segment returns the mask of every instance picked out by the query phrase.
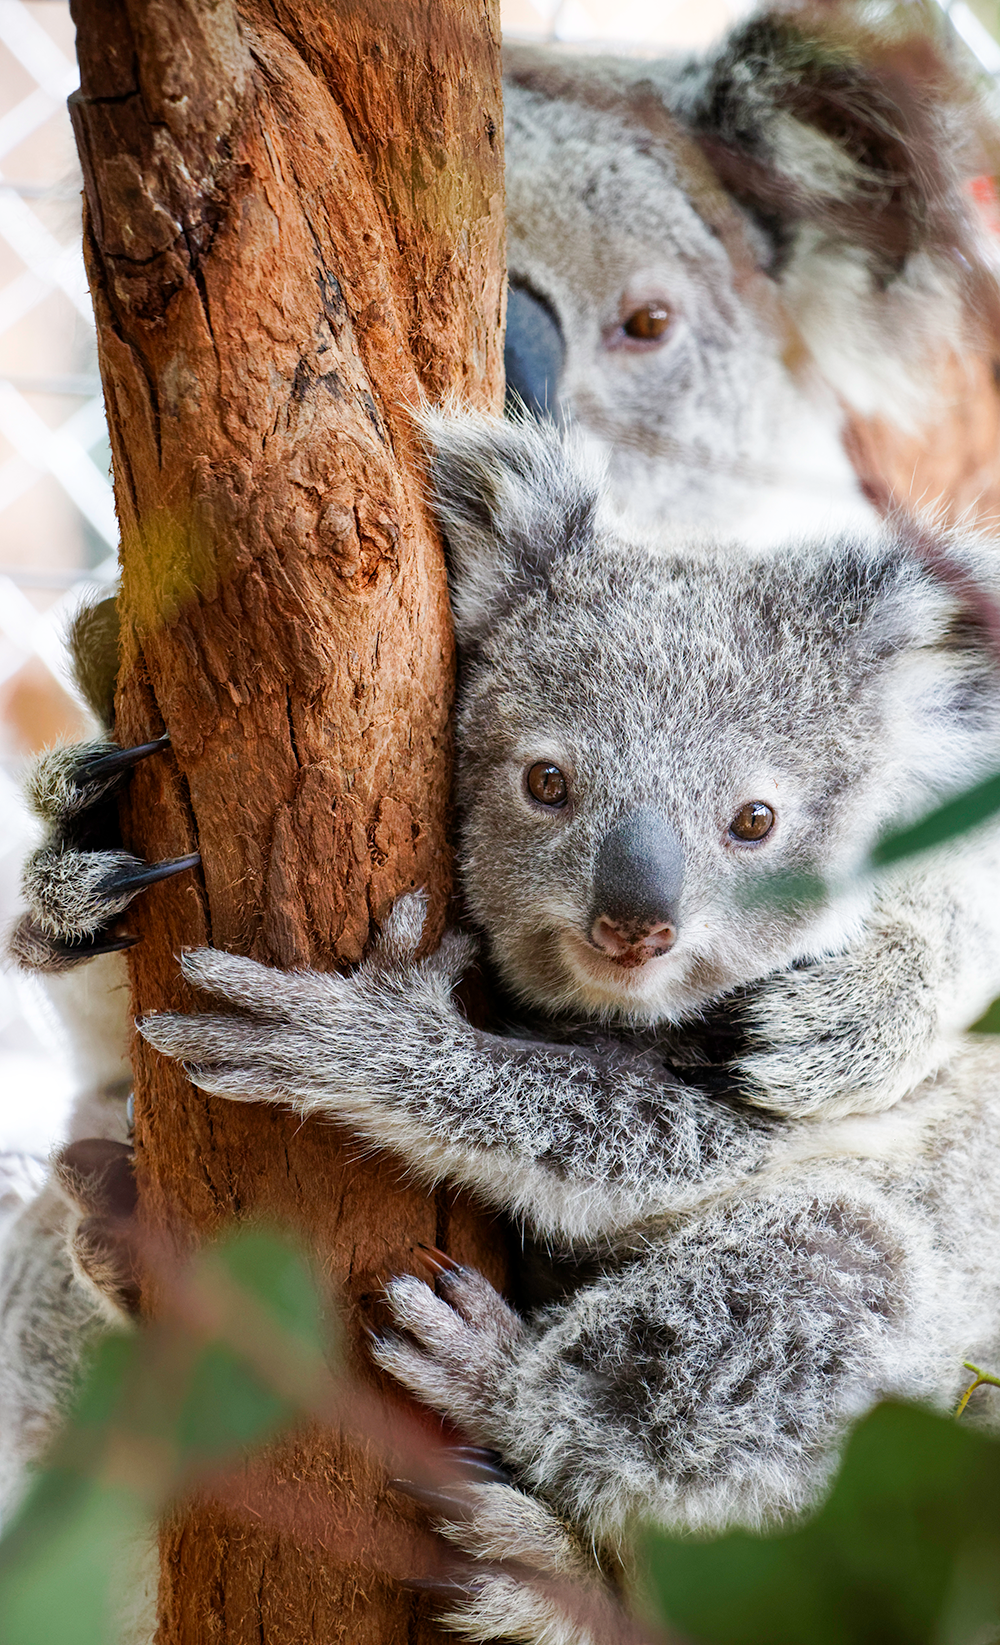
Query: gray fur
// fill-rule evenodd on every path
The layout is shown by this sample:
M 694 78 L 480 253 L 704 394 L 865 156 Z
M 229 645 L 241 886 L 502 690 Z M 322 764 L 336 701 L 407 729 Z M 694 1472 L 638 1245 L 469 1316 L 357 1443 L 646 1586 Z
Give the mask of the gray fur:
M 55 1432 L 75 1388 L 79 1370 L 95 1333 L 127 1324 L 127 1315 L 88 1269 L 87 1222 L 92 1208 L 68 1195 L 57 1171 L 51 1171 L 41 1190 L 4 1224 L 0 1241 L 0 1519 L 12 1508 L 24 1486 L 26 1469 L 38 1459 Z M 51 1005 L 63 1024 L 79 1093 L 69 1120 L 67 1142 L 94 1136 L 126 1143 L 129 1131 L 126 1109 L 130 1074 L 125 1051 L 128 1034 L 128 985 L 120 955 L 96 958 L 90 966 L 45 979 Z
M 955 601 L 890 528 L 779 548 L 758 557 L 658 540 L 625 543 L 605 520 L 587 463 L 551 429 L 432 419 L 437 494 L 456 562 L 456 607 L 466 652 L 458 725 L 460 858 L 467 904 L 506 985 L 530 1010 L 520 1028 L 493 1035 L 470 1027 L 451 999 L 471 942 L 453 932 L 430 959 L 415 960 L 424 914 L 419 896 L 400 900 L 371 956 L 351 977 L 280 972 L 208 948 L 183 956 L 184 978 L 225 1003 L 226 1015 L 152 1015 L 138 1026 L 153 1046 L 184 1061 L 199 1087 L 240 1100 L 271 1100 L 335 1119 L 397 1154 L 420 1179 L 459 1183 L 522 1219 L 531 1232 L 597 1262 L 597 1276 L 563 1301 L 521 1319 L 472 1271 L 441 1276 L 439 1298 L 412 1278 L 394 1281 L 388 1294 L 404 1336 L 383 1341 L 379 1361 L 480 1443 L 495 1447 L 536 1505 L 507 1491 L 503 1523 L 551 1508 L 546 1534 L 572 1554 L 561 1519 L 613 1544 L 643 1515 L 672 1526 L 759 1525 L 804 1509 L 822 1488 L 847 1425 L 879 1395 L 909 1395 L 947 1406 L 961 1389 L 963 1359 L 1000 1355 L 1000 1297 L 990 1185 L 1000 1167 L 1000 1056 L 992 1047 L 956 1049 L 953 1030 L 999 986 L 987 891 L 997 867 L 995 827 L 875 886 L 856 878 L 877 833 L 996 766 L 1000 752 L 1000 688 L 992 660 Z M 634 807 L 654 807 L 682 841 L 684 869 L 675 946 L 642 966 L 618 966 L 588 941 L 601 842 Z M 784 1039 L 746 1065 L 698 1069 L 698 1019 L 737 993 L 747 1008 L 780 1023 L 812 979 L 817 998 L 833 988 L 842 1033 L 837 1057 Z M 571 779 L 569 805 L 551 812 L 531 801 L 523 776 L 535 760 L 555 761 Z M 773 836 L 752 847 L 730 842 L 726 825 L 740 806 L 762 795 L 778 814 Z M 532 1593 L 508 1612 L 504 1638 L 565 1639 Z M 506 1602 L 488 1573 L 453 1625 L 478 1638 Z M 775 905 L 764 896 L 768 875 L 792 871 L 824 879 L 822 896 Z M 971 542 L 951 546 L 962 565 L 997 581 L 990 554 Z M 488 1538 L 492 1509 L 479 1505 L 469 1540 Z

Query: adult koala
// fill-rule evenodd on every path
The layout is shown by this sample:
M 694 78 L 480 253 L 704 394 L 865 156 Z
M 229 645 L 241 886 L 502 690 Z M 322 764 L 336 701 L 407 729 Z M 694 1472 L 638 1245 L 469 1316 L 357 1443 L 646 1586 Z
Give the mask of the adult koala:
M 750 544 L 859 515 L 863 496 L 844 448 L 845 412 L 881 416 L 904 431 L 933 413 L 929 365 L 949 343 L 960 351 L 997 306 L 989 253 L 962 181 L 989 169 L 995 137 L 971 79 L 951 63 L 927 16 L 903 38 L 841 34 L 809 12 L 758 14 L 705 57 L 652 60 L 577 57 L 520 47 L 508 50 L 505 81 L 509 295 L 507 346 L 508 382 L 528 406 L 574 422 L 610 453 L 610 482 L 623 504 L 650 521 L 665 512 L 687 527 L 732 529 Z

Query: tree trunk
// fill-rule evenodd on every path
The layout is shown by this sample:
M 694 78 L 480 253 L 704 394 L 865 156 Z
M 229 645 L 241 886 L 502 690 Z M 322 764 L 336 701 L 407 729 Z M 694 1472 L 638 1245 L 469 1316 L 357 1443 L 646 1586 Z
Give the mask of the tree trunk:
M 438 940 L 448 894 L 449 712 L 454 664 L 442 553 L 423 501 L 423 470 L 408 411 L 451 390 L 483 409 L 499 409 L 502 394 L 503 196 L 497 0 L 270 0 L 73 0 L 82 80 L 72 108 L 85 179 L 85 249 L 97 320 L 121 529 L 123 647 L 115 735 L 126 745 L 170 732 L 171 754 L 138 768 L 123 820 L 128 844 L 150 860 L 200 850 L 204 872 L 152 888 L 138 911 L 131 980 L 135 1011 L 198 1006 L 178 982 L 177 951 L 204 941 L 284 967 L 355 963 L 398 892 L 423 884 L 430 894 L 429 942 Z M 414 1241 L 438 1243 L 501 1276 L 503 1235 L 458 1198 L 403 1187 L 391 1160 L 366 1158 L 328 1127 L 206 1097 L 136 1042 L 136 1153 L 142 1217 L 183 1245 L 235 1216 L 264 1215 L 299 1227 L 350 1309 L 407 1261 Z M 268 1527 L 205 1504 L 179 1516 L 163 1535 L 159 1641 L 295 1644 L 436 1639 L 415 1601 L 361 1562 L 341 1566 Z M 279 1447 L 273 1469 L 319 1501 L 327 1491 L 372 1500 L 375 1472 L 326 1433 Z

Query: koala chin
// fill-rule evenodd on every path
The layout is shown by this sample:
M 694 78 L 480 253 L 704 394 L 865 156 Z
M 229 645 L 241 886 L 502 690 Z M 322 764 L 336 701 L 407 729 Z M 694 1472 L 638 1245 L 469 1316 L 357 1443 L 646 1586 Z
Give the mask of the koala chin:
M 751 559 L 725 543 L 693 547 L 619 536 L 588 460 L 553 427 L 428 416 L 436 505 L 448 544 L 462 664 L 457 736 L 461 879 L 472 924 L 521 1015 L 498 1033 L 472 1027 L 451 997 L 476 940 L 454 930 L 435 955 L 417 960 L 424 908 L 418 895 L 397 903 L 372 954 L 352 976 L 280 972 L 207 948 L 182 957 L 186 981 L 223 1002 L 224 1014 L 150 1015 L 138 1029 L 207 1091 L 330 1117 L 397 1155 L 415 1176 L 463 1185 L 590 1272 L 559 1302 L 519 1315 L 476 1273 L 437 1259 L 437 1293 L 410 1276 L 388 1286 L 398 1332 L 375 1345 L 378 1361 L 480 1445 L 498 1452 L 508 1476 L 476 1487 L 448 1535 L 475 1558 L 511 1545 L 542 1573 L 588 1570 L 586 1546 L 617 1546 L 638 1518 L 697 1529 L 771 1523 L 816 1501 L 851 1420 L 885 1394 L 952 1403 L 969 1360 L 1000 1358 L 1000 1281 L 994 1184 L 1000 1176 L 1000 1051 L 960 1043 L 956 1034 L 1000 987 L 997 825 L 871 884 L 858 873 L 878 835 L 1000 765 L 1000 678 L 975 617 L 893 526 L 785 545 Z M 483 1567 L 449 1621 L 468 1637 L 580 1641 L 584 1635 L 556 1627 L 536 1591 Z M 996 551 L 969 539 L 947 544 L 951 565 L 997 590 Z

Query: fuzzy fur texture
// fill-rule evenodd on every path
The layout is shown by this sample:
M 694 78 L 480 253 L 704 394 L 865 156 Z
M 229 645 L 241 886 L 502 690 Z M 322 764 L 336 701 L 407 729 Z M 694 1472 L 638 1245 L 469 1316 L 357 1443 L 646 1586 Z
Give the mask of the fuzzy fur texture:
M 500 1035 L 472 1028 L 451 999 L 471 942 L 455 932 L 430 959 L 416 960 L 424 912 L 419 896 L 399 902 L 370 958 L 350 977 L 281 973 L 208 948 L 183 957 L 185 979 L 223 1002 L 227 1014 L 149 1016 L 139 1030 L 210 1092 L 328 1115 L 395 1153 L 423 1180 L 462 1183 L 595 1272 L 562 1300 L 522 1318 L 471 1270 L 442 1274 L 438 1295 L 409 1277 L 388 1288 L 400 1335 L 383 1340 L 376 1357 L 415 1393 L 502 1457 L 516 1482 L 452 1530 L 472 1551 L 515 1521 L 540 1570 L 593 1540 L 614 1545 L 643 1516 L 677 1528 L 764 1524 L 804 1510 L 824 1487 L 847 1425 L 883 1394 L 949 1405 L 961 1389 L 964 1359 L 1000 1355 L 1000 1298 L 991 1189 L 1000 1168 L 1000 1056 L 992 1046 L 956 1048 L 954 1030 L 1000 988 L 1000 934 L 991 930 L 997 830 L 991 828 L 867 890 L 850 878 L 879 832 L 995 766 L 1000 755 L 1000 686 L 987 650 L 954 599 L 889 529 L 778 548 L 752 562 L 730 550 L 622 541 L 604 519 L 587 461 L 550 428 L 431 419 L 438 504 L 452 551 L 463 668 L 458 744 L 462 871 L 467 903 L 502 979 L 529 1011 Z M 634 807 L 657 807 L 683 844 L 684 875 L 674 947 L 641 966 L 618 967 L 589 940 L 601 840 Z M 483 1573 L 450 1621 L 470 1638 L 569 1639 L 529 1583 L 519 1607 L 496 1574 Z M 705 1067 L 714 1009 L 731 1010 L 734 990 L 746 1020 L 778 1025 L 770 1051 Z M 763 846 L 733 843 L 726 826 L 740 806 L 763 794 L 778 818 Z M 569 804 L 556 812 L 533 802 L 524 774 L 540 759 L 569 775 Z M 767 876 L 784 870 L 824 877 L 823 897 L 776 905 L 764 897 Z M 972 543 L 952 547 L 967 567 L 996 578 L 989 555 Z M 837 1046 L 816 1048 L 826 996 Z

